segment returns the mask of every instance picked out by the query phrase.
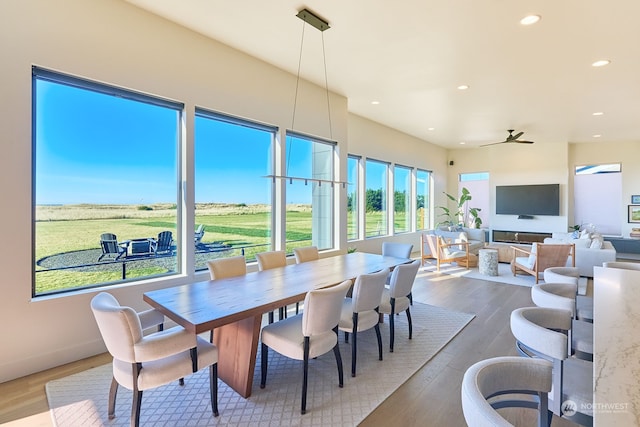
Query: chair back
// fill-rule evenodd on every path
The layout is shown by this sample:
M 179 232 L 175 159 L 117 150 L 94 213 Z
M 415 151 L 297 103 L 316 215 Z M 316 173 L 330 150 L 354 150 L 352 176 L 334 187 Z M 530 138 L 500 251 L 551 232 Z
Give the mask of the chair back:
M 389 293 L 391 298 L 397 298 L 406 297 L 410 294 L 418 271 L 421 264 L 417 259 L 411 263 L 399 265 L 395 267 L 391 274 L 390 283 L 389 281 L 390 286 Z
M 304 310 L 302 316 L 302 332 L 304 336 L 310 336 L 322 334 L 332 330 L 339 324 L 343 301 L 352 284 L 351 280 L 347 280 L 336 286 L 311 291 L 307 293 L 304 303 Z
M 99 329 L 108 351 L 114 358 L 122 361 L 132 363 L 136 362 L 134 345 L 141 340 L 143 335 L 140 321 L 136 312 L 130 307 L 121 306 L 115 298 L 110 294 L 102 291 L 91 300 L 91 308 Z
M 198 245 L 200 244 L 205 232 L 204 224 L 200 224 L 196 230 L 194 234 L 194 236 L 195 244 Z
M 545 283 L 534 285 L 531 289 L 531 296 L 532 300 L 536 306 L 540 307 L 555 308 L 567 310 L 571 311 L 572 315 L 575 315 L 576 305 L 576 298 L 578 285 L 574 283 Z
M 510 407 L 527 407 L 531 408 L 535 401 L 523 397 L 516 399 L 515 394 L 527 394 L 538 395 L 538 425 L 548 425 L 547 418 L 547 394 L 552 388 L 553 366 L 549 361 L 510 356 L 504 356 L 480 361 L 468 368 L 463 377 L 461 391 L 462 410 L 468 427 L 493 426 L 504 427 L 513 426 L 493 408 Z M 489 402 L 493 396 L 502 401 Z M 506 395 L 513 395 L 514 398 L 506 400 Z
M 630 262 L 610 261 L 612 262 L 604 262 L 602 267 L 609 268 L 623 269 L 630 270 L 640 270 L 640 263 Z
M 438 247 L 437 242 L 438 236 L 434 234 L 428 234 L 422 233 L 423 241 L 423 248 L 424 254 L 430 254 L 434 258 L 438 258 Z
M 373 310 L 377 308 L 380 304 L 387 278 L 389 274 L 389 269 L 387 268 L 378 272 L 370 274 L 362 274 L 357 277 L 352 292 L 352 312 L 357 313 Z
M 258 267 L 260 271 L 281 267 L 287 266 L 286 255 L 284 251 L 269 251 L 267 252 L 258 253 L 255 255 L 258 263 Z
M 559 331 L 567 331 L 571 329 L 572 321 L 572 312 L 560 309 L 537 307 L 525 307 L 513 311 L 510 320 L 511 331 L 517 341 L 537 352 L 552 359 L 563 360 L 567 357 L 568 351 L 568 340 L 567 335 Z
M 295 258 L 297 263 L 301 263 L 320 259 L 319 258 L 319 254 L 318 250 L 316 246 L 309 246 L 307 247 L 301 247 L 293 249 Z
M 116 235 L 112 233 L 102 233 L 100 240 L 101 248 L 104 254 L 118 254 L 118 244 Z
M 207 264 L 210 274 L 212 280 L 220 279 L 245 275 L 247 271 L 246 266 L 246 261 L 245 256 L 241 255 L 236 257 L 221 258 L 208 261 Z
M 413 247 L 413 244 L 398 243 L 390 242 L 382 242 L 382 256 L 390 256 L 400 258 L 410 258 Z
M 535 261 L 537 265 L 537 271 L 542 272 L 546 269 L 552 267 L 561 267 L 566 266 L 570 255 L 573 261 L 573 266 L 575 266 L 575 244 L 559 244 L 539 243 L 535 243 L 536 249 Z
M 163 231 L 158 234 L 157 243 L 157 247 L 156 252 L 160 252 L 167 251 L 171 250 L 171 246 L 173 241 L 172 232 L 170 231 Z

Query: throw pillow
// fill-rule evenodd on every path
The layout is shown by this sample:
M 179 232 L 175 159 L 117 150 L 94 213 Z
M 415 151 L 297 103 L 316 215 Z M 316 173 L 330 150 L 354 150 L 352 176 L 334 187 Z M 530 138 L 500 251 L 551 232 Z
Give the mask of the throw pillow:
M 574 239 L 578 239 L 580 234 L 579 230 L 576 230 L 571 233 L 571 238 Z
M 586 230 L 582 230 L 580 233 L 580 239 L 589 239 L 591 238 L 590 233 Z
M 591 245 L 592 241 L 588 239 L 578 239 L 569 243 L 575 243 L 575 248 L 589 248 Z
M 443 237 L 441 236 L 438 237 L 439 245 L 444 256 L 448 258 L 449 257 L 451 252 L 449 246 L 443 246 L 447 244 L 447 243 Z
M 590 247 L 592 249 L 602 249 L 604 241 L 604 240 L 601 235 L 592 239 Z
M 535 264 L 537 251 L 537 243 L 534 243 L 532 244 L 531 253 L 528 260 L 528 266 L 529 268 L 533 268 Z

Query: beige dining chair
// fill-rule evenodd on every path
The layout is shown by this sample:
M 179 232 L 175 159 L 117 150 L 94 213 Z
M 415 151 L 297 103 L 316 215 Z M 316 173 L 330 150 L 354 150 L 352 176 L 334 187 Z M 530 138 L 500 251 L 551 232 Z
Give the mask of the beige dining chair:
M 522 356 L 546 359 L 553 363 L 552 384 L 552 390 L 548 395 L 549 409 L 552 413 L 581 425 L 592 425 L 593 420 L 591 407 L 593 387 L 593 366 L 591 362 L 569 356 L 571 343 L 569 333 L 572 327 L 572 316 L 569 310 L 539 307 L 524 307 L 513 311 L 510 318 L 511 331 L 516 340 L 516 348 Z M 578 409 L 575 413 L 563 410 L 563 404 L 568 400 L 575 402 Z
M 384 289 L 379 307 L 379 312 L 388 316 L 390 327 L 390 352 L 394 352 L 395 326 L 395 314 L 405 310 L 407 316 L 409 335 L 409 339 L 412 339 L 412 321 L 410 313 L 410 297 L 417 272 L 421 265 L 421 260 L 416 260 L 409 264 L 404 264 L 396 266 L 391 273 L 390 285 L 388 289 Z
M 381 251 L 383 256 L 390 256 L 400 258 L 404 258 L 408 259 L 411 258 L 412 248 L 413 250 L 413 244 L 404 243 L 388 242 L 383 242 Z M 413 303 L 412 294 L 408 295 L 411 306 Z M 391 283 L 390 282 L 390 274 L 387 280 L 387 284 Z
M 342 302 L 351 286 L 352 282 L 348 280 L 332 287 L 314 290 L 307 293 L 304 301 L 305 309 L 303 313 L 263 327 L 261 334 L 261 380 L 260 387 L 265 389 L 268 363 L 268 349 L 270 348 L 286 357 L 303 361 L 303 380 L 301 400 L 301 414 L 305 414 L 306 409 L 308 374 L 309 361 L 333 350 L 338 370 L 339 387 L 343 388 L 343 367 L 338 342 L 338 325 L 340 317 Z
M 267 252 L 256 253 L 255 255 L 258 265 L 259 271 L 269 270 L 274 268 L 285 267 L 287 264 L 286 257 L 286 253 L 283 251 L 265 251 Z M 279 307 L 279 321 L 287 317 L 287 307 Z M 269 314 L 269 323 L 273 323 L 273 314 L 271 311 Z
M 207 262 L 208 269 L 212 280 L 220 279 L 245 275 L 247 272 L 245 256 L 241 255 L 232 257 L 214 259 Z
M 548 394 L 551 390 L 553 365 L 550 361 L 539 359 L 530 359 L 514 356 L 504 356 L 479 361 L 467 369 L 463 377 L 461 389 L 461 398 L 463 414 L 468 427 L 509 427 L 514 426 L 496 410 L 506 408 L 527 408 L 536 409 L 538 413 L 537 427 L 549 426 L 548 407 Z
M 389 276 L 389 269 L 384 269 L 376 273 L 359 275 L 354 284 L 351 297 L 345 299 L 343 303 L 338 329 L 344 332 L 346 343 L 349 339 L 349 334 L 351 334 L 352 359 L 351 376 L 356 377 L 357 339 L 359 333 L 374 328 L 376 335 L 378 344 L 379 360 L 383 360 L 381 335 L 379 325 L 379 315 L 378 308 L 380 304 L 387 277 Z
M 210 392 L 211 407 L 214 416 L 218 416 L 217 393 L 217 370 L 218 350 L 216 346 L 179 326 L 147 335 L 143 335 L 142 324 L 138 315 L 131 307 L 121 306 L 111 294 L 101 292 L 91 300 L 91 308 L 99 329 L 108 351 L 113 357 L 113 376 L 109 393 L 108 412 L 109 419 L 115 418 L 115 409 L 118 384 L 133 391 L 133 395 L 130 426 L 139 426 L 143 391 L 161 386 L 176 380 L 180 380 L 201 368 L 209 367 Z
M 308 246 L 306 247 L 299 247 L 293 249 L 295 258 L 297 263 L 301 263 L 320 259 L 319 258 L 319 254 L 318 250 L 316 246 Z

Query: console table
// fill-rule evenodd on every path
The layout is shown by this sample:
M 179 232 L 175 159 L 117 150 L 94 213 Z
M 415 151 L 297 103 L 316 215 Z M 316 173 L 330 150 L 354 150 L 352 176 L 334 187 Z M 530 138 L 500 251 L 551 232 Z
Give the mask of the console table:
M 638 259 L 640 255 L 640 239 L 633 238 L 613 237 L 605 237 L 605 240 L 610 241 L 616 250 L 617 256 L 619 258 L 624 258 L 626 253 L 632 255 L 625 258 L 627 258 Z

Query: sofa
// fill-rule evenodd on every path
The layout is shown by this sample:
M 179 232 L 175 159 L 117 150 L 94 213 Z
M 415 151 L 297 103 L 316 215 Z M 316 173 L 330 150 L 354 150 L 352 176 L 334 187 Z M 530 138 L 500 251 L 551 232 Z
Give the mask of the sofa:
M 485 229 L 477 229 L 465 227 L 461 227 L 453 231 L 442 228 L 427 230 L 423 233 L 428 234 L 434 234 L 443 237 L 446 241 L 455 242 L 469 242 L 469 252 L 477 255 L 479 250 L 485 246 Z M 422 259 L 429 257 L 431 251 L 428 245 L 427 245 L 422 238 Z
M 593 266 L 602 266 L 603 262 L 611 262 L 616 260 L 616 251 L 611 242 L 605 241 L 601 234 L 594 233 L 590 233 L 585 230 L 579 233 L 568 233 L 554 232 L 550 238 L 545 238 L 544 243 L 571 243 L 575 244 L 575 265 L 578 269 L 580 276 L 587 277 L 593 277 Z

